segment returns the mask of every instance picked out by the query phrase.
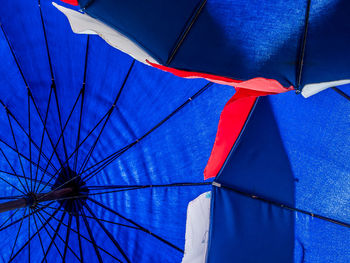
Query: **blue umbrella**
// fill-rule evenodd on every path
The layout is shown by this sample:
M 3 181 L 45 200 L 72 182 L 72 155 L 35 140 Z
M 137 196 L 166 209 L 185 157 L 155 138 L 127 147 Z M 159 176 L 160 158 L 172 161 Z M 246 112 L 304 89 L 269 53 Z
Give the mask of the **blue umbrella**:
M 292 0 L 288 1 L 280 0 L 274 2 L 250 0 L 244 2 L 235 0 L 180 0 L 176 1 L 152 0 L 145 2 L 134 0 L 127 1 L 109 0 L 67 0 L 79 4 L 82 11 L 89 16 L 101 21 L 135 42 L 157 61 L 154 66 L 182 75 L 209 76 L 213 79 L 227 78 L 244 81 L 259 77 L 274 79 L 286 87 L 292 86 L 300 92 L 305 88 L 303 92 L 306 96 L 333 85 L 350 83 L 350 49 L 350 26 L 348 22 L 348 15 L 350 11 L 350 3 L 346 0 Z
M 1 261 L 9 262 L 179 262 L 183 256 L 184 238 L 187 203 L 208 188 L 210 183 L 203 182 L 202 171 L 208 158 L 215 135 L 219 114 L 225 102 L 234 92 L 231 87 L 220 87 L 202 80 L 194 81 L 181 79 L 134 61 L 129 57 L 110 47 L 98 37 L 79 36 L 72 33 L 63 15 L 58 12 L 49 1 L 1 1 L 0 18 L 1 23 L 0 38 L 0 102 L 3 107 L 0 112 L 1 131 L 0 140 L 1 200 L 0 211 Z

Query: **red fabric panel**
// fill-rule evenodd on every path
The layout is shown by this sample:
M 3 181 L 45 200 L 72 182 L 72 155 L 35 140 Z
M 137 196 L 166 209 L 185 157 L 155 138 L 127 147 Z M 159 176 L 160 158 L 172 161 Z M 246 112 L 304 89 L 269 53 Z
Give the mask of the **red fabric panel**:
M 66 3 L 69 4 L 76 6 L 80 5 L 78 4 L 78 0 L 61 0 L 61 1 Z
M 216 137 L 210 158 L 204 171 L 204 179 L 215 177 L 219 172 L 242 130 L 258 96 L 263 96 L 276 93 L 261 92 L 245 89 L 238 89 L 234 96 L 227 102 L 221 114 Z
M 242 98 L 246 90 L 238 90 L 234 96 L 227 102 L 221 114 L 216 137 L 210 158 L 204 171 L 204 179 L 206 179 L 214 177 L 218 174 L 228 155 L 239 135 L 254 104 L 257 98 L 256 96 L 244 97 Z
M 197 72 L 193 72 L 182 70 L 172 68 L 157 64 L 147 61 L 150 65 L 154 67 L 173 74 L 180 77 L 187 78 L 203 78 L 215 83 L 237 87 L 242 88 L 264 92 L 274 93 L 278 93 L 285 92 L 289 90 L 293 89 L 293 87 L 286 88 L 281 85 L 278 81 L 271 79 L 259 78 L 255 78 L 245 81 L 237 80 L 225 77 L 209 74 Z

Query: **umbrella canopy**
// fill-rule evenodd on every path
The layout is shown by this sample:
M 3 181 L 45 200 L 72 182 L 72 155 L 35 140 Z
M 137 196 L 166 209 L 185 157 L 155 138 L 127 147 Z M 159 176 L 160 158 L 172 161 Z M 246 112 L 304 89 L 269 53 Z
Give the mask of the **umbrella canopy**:
M 276 80 L 286 87 L 293 86 L 300 91 L 305 87 L 303 93 L 306 97 L 330 86 L 350 83 L 350 49 L 350 26 L 348 22 L 348 15 L 350 11 L 350 3 L 346 0 L 292 0 L 288 1 L 280 0 L 274 2 L 250 0 L 244 2 L 235 0 L 181 0 L 175 1 L 153 0 L 141 3 L 135 0 L 128 1 L 114 0 L 80 0 L 68 2 L 76 2 L 87 15 L 102 22 L 132 40 L 150 55 L 158 63 L 150 63 L 154 66 L 181 76 L 204 77 L 219 81 L 225 80 L 229 83 L 233 81 L 244 81 L 258 77 Z
M 0 102 L 3 106 L 0 112 L 0 185 L 1 211 L 7 211 L 0 214 L 0 235 L 2 242 L 0 254 L 2 262 L 81 262 L 179 262 L 183 255 L 187 203 L 208 189 L 210 183 L 203 183 L 202 172 L 214 141 L 219 114 L 228 98 L 234 94 L 232 87 L 219 86 L 203 80 L 185 80 L 141 64 L 109 46 L 98 37 L 73 34 L 64 16 L 48 1 L 2 1 L 0 3 Z M 8 211 L 11 205 L 19 209 Z
M 73 262 L 177 262 L 181 261 L 184 244 L 186 204 L 210 187 L 202 181 L 202 173 L 214 140 L 219 114 L 227 100 L 234 92 L 231 87 L 214 85 L 203 80 L 185 80 L 149 68 L 108 46 L 99 37 L 73 35 L 66 20 L 48 1 L 2 1 L 0 12 L 0 99 L 3 109 L 0 113 L 0 180 L 1 196 L 0 215 L 1 257 L 3 262 L 50 262 L 59 260 Z M 349 104 L 345 99 L 330 91 L 307 102 L 290 93 L 271 99 L 253 100 L 254 110 L 250 111 L 231 153 L 216 179 L 212 199 L 212 212 L 208 262 L 252 261 L 278 262 L 305 261 L 345 262 L 349 258 L 348 243 L 349 231 L 348 150 Z M 250 60 L 242 70 L 242 78 L 249 78 L 253 70 L 277 79 L 284 85 L 303 83 L 301 63 L 289 59 L 301 56 L 310 43 L 302 40 L 300 48 L 284 49 L 284 44 L 267 53 L 251 44 L 242 51 L 247 57 L 265 55 L 267 60 Z M 322 27 L 319 14 L 326 9 L 336 25 L 335 35 L 348 25 L 340 23 L 349 5 L 343 1 L 322 1 L 310 6 L 310 1 L 296 7 L 291 2 L 280 26 L 288 31 L 296 26 L 298 38 L 305 33 L 305 13 L 318 22 L 312 25 Z M 347 78 L 340 63 L 348 63 L 345 45 L 347 39 L 336 41 L 334 36 L 330 42 L 327 38 L 320 47 L 330 46 L 337 56 L 319 64 L 329 69 L 327 74 L 310 74 L 329 82 L 328 74 Z M 178 1 L 176 10 L 183 10 L 190 4 L 192 9 L 183 14 L 200 21 L 197 10 L 210 17 L 208 10 L 217 6 L 226 11 L 233 1 L 205 5 L 198 1 Z M 269 40 L 290 43 L 285 31 L 277 30 Z M 284 61 L 272 63 L 274 51 L 284 50 L 276 55 Z M 270 69 L 281 69 L 282 76 L 270 76 Z M 241 15 L 246 17 L 253 1 L 249 1 Z M 214 18 L 225 20 L 230 15 L 224 12 Z M 264 43 L 258 26 L 254 36 Z M 240 43 L 237 39 L 227 42 L 219 38 L 212 40 L 227 43 Z M 181 29 L 158 23 L 165 30 Z M 209 62 L 192 60 L 202 67 Z M 267 15 L 263 28 L 271 24 Z M 169 63 L 177 63 L 178 52 Z M 221 68 L 212 74 L 225 75 Z M 282 11 L 287 5 L 275 3 Z M 197 23 L 191 23 L 191 33 Z M 204 48 L 212 42 L 202 42 Z M 266 4 L 263 14 L 270 10 Z M 240 35 L 229 33 L 228 38 Z M 174 22 L 184 19 L 176 16 Z M 322 47 L 317 54 L 324 54 Z M 201 71 L 201 67 L 190 69 Z

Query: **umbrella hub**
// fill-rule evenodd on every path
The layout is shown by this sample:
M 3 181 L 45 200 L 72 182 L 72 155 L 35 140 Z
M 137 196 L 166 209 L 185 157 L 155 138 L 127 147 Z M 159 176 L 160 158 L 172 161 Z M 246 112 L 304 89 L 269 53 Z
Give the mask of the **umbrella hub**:
M 87 186 L 85 181 L 75 172 L 71 168 L 67 167 L 60 172 L 53 186 L 52 185 L 52 190 L 53 190 L 59 187 L 66 188 L 70 188 L 73 190 L 63 198 L 57 200 L 63 207 L 67 212 L 74 213 L 78 213 L 84 205 L 86 200 L 88 196 L 89 190 Z
M 33 192 L 29 192 L 24 198 L 25 198 L 28 208 L 29 206 L 31 209 L 35 209 L 37 207 L 38 201 L 37 195 Z

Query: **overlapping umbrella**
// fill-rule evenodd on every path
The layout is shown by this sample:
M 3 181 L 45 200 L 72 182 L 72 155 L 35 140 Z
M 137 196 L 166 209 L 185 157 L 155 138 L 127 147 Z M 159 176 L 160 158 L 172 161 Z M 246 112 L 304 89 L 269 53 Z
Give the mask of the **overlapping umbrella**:
M 293 87 L 307 97 L 329 87 L 350 83 L 349 67 L 350 53 L 350 26 L 348 22 L 348 15 L 350 11 L 350 3 L 346 0 L 294 0 L 262 1 L 250 0 L 246 1 L 230 0 L 183 0 L 173 1 L 153 0 L 145 2 L 134 0 L 127 1 L 105 0 L 62 0 L 79 5 L 85 19 L 97 20 L 136 44 L 152 58 L 151 65 L 184 77 L 201 77 L 238 86 L 240 82 L 255 78 L 263 78 L 276 80 L 285 87 Z M 112 40 L 106 33 L 106 41 Z

